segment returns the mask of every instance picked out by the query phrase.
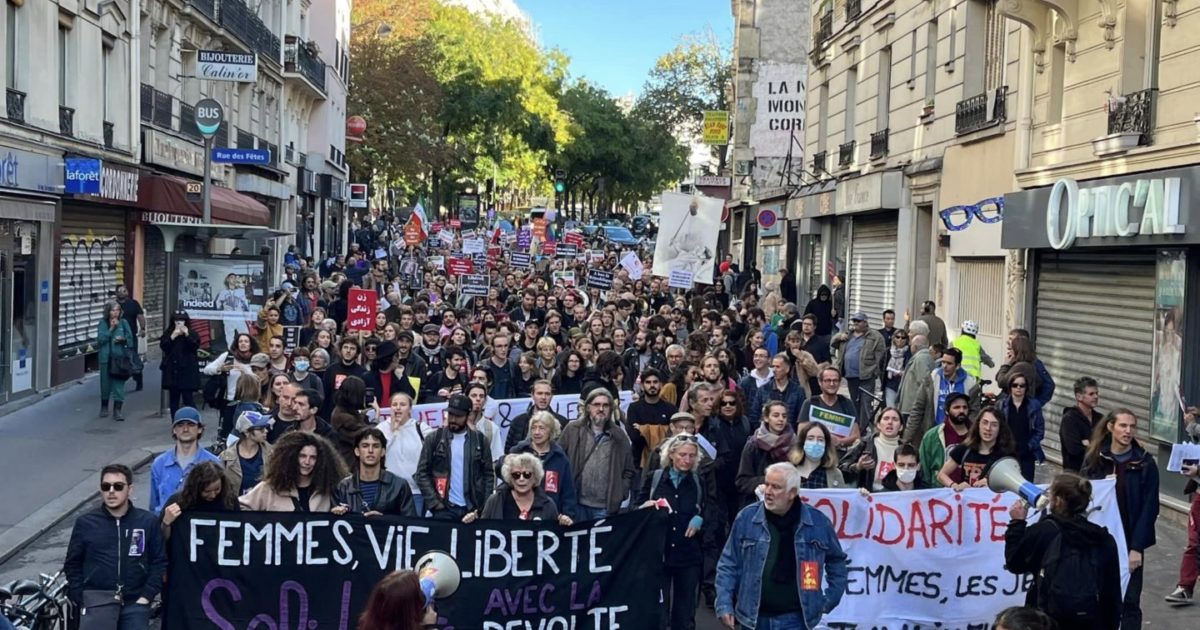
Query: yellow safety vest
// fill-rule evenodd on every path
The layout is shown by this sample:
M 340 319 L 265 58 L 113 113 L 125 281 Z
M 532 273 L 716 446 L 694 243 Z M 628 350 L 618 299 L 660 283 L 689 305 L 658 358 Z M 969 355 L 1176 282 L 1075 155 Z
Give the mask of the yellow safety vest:
M 978 340 L 966 334 L 960 334 L 952 341 L 952 346 L 958 349 L 962 352 L 962 361 L 961 366 L 966 372 L 977 380 L 981 378 L 981 345 Z

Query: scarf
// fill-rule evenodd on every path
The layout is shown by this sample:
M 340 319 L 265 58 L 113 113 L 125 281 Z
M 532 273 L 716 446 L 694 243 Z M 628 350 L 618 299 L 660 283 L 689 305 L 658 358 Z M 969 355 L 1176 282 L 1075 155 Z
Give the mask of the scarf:
M 751 437 L 758 448 L 767 452 L 769 457 L 775 462 L 783 461 L 786 457 L 794 437 L 794 432 L 790 426 L 786 426 L 783 433 L 777 435 L 771 432 L 764 426 L 760 426 Z
M 795 539 L 795 532 L 801 516 L 802 502 L 797 498 L 790 509 L 784 515 L 778 515 L 764 508 L 767 521 L 777 529 L 779 536 L 777 558 L 771 574 L 772 581 L 779 583 L 794 582 L 796 572 Z

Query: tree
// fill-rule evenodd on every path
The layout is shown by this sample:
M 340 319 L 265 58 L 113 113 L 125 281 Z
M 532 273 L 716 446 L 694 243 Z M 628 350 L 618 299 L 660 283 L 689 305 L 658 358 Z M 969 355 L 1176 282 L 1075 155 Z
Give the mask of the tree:
M 697 138 L 702 134 L 703 111 L 731 111 L 733 69 L 731 55 L 710 29 L 702 33 L 682 36 L 674 49 L 660 57 L 651 71 L 635 109 L 639 114 L 687 137 Z M 710 147 L 723 170 L 727 157 L 727 145 Z

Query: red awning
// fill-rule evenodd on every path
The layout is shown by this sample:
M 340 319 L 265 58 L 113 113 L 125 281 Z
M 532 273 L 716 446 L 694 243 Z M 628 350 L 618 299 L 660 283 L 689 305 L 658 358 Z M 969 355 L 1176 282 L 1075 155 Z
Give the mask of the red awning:
M 139 181 L 138 200 L 137 206 L 143 209 L 185 216 L 202 217 L 202 207 L 199 202 L 193 203 L 186 200 L 186 184 L 190 180 L 172 175 L 159 174 L 142 176 Z M 211 191 L 212 221 L 252 226 L 269 226 L 271 222 L 270 211 L 264 204 L 251 197 L 226 188 L 214 185 Z

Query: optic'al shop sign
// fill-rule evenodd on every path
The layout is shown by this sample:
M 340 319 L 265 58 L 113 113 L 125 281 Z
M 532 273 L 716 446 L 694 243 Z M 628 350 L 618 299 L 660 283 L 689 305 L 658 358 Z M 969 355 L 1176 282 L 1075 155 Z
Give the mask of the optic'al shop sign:
M 1101 180 L 1079 181 L 1069 178 L 1058 179 L 1052 186 L 1006 195 L 1002 225 L 1002 246 L 1009 249 L 1026 248 L 1050 248 L 1060 250 L 1081 247 L 1112 246 L 1156 246 L 1200 243 L 1200 232 L 1191 228 L 1192 200 L 1200 180 L 1200 169 L 1192 167 Z

